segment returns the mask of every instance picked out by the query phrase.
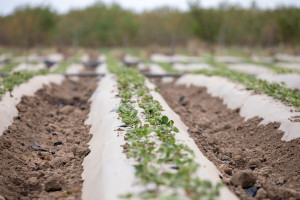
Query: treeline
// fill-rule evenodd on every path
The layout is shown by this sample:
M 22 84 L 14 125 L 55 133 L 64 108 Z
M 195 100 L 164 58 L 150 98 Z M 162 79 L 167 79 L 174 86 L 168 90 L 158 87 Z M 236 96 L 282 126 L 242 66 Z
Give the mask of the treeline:
M 190 7 L 189 11 L 180 11 L 172 8 L 164 7 L 141 13 L 136 13 L 132 11 L 124 9 L 117 4 L 107 5 L 99 2 L 84 9 L 72 10 L 66 14 L 60 15 L 48 7 L 31 7 L 25 6 L 17 8 L 12 15 L 0 17 L 0 45 L 5 46 L 25 47 L 48 46 L 72 46 L 91 47 L 148 46 L 152 45 L 176 47 L 177 46 L 184 46 L 191 41 L 199 40 L 199 41 L 210 44 L 233 45 L 248 45 L 273 46 L 281 44 L 294 45 L 299 45 L 300 41 L 300 9 L 291 7 L 279 7 L 273 10 L 263 10 L 259 9 L 254 5 L 248 9 L 244 9 L 237 6 L 222 4 L 217 8 L 203 9 L 196 0 L 194 3 L 190 3 Z
M 272 10 L 260 10 L 253 4 L 252 9 L 242 9 L 237 7 L 224 4 L 219 7 L 219 9 L 203 9 L 197 4 L 192 4 L 190 12 L 196 22 L 194 29 L 195 34 L 200 38 L 211 43 L 217 43 L 227 45 L 256 45 L 269 46 L 281 44 L 299 45 L 300 41 L 300 9 L 291 7 L 290 8 L 282 7 Z

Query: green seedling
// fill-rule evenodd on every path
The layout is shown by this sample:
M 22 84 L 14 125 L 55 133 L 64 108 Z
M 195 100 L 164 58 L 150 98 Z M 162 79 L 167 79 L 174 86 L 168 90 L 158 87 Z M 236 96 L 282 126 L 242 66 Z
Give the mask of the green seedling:
M 289 88 L 287 88 L 284 84 L 274 83 L 270 83 L 264 80 L 256 78 L 250 75 L 244 73 L 229 69 L 225 64 L 216 62 L 212 59 L 208 59 L 208 63 L 214 66 L 214 70 L 200 70 L 192 72 L 194 73 L 200 73 L 209 76 L 220 76 L 225 77 L 234 82 L 236 82 L 240 83 L 244 85 L 249 89 L 264 93 L 281 101 L 290 103 L 296 107 L 300 107 L 300 91 Z
M 182 144 L 177 144 L 174 136 L 180 132 L 174 125 L 174 120 L 169 120 L 167 116 L 162 116 L 161 112 L 163 109 L 159 102 L 155 100 L 149 93 L 149 89 L 145 85 L 145 79 L 136 69 L 123 67 L 108 54 L 108 69 L 112 72 L 118 74 L 119 94 L 122 99 L 118 111 L 123 123 L 130 127 L 126 132 L 125 137 L 127 141 L 126 153 L 127 157 L 135 160 L 137 164 L 134 166 L 136 171 L 135 175 L 138 179 L 140 184 L 146 185 L 153 184 L 157 187 L 151 190 L 147 189 L 137 194 L 130 193 L 121 196 L 122 198 L 157 199 L 180 199 L 179 195 L 179 191 L 185 191 L 186 196 L 192 199 L 215 199 L 219 194 L 219 186 L 214 186 L 208 181 L 203 181 L 198 178 L 196 174 L 199 166 L 194 160 L 194 154 L 192 150 Z M 145 124 L 141 126 L 141 121 L 138 116 L 138 112 L 132 105 L 133 97 L 138 98 L 139 107 L 143 109 Z M 172 189 L 171 194 L 164 194 L 162 188 L 168 188 Z M 171 167 L 170 170 L 164 168 L 167 166 Z M 154 137 L 160 142 L 154 142 Z

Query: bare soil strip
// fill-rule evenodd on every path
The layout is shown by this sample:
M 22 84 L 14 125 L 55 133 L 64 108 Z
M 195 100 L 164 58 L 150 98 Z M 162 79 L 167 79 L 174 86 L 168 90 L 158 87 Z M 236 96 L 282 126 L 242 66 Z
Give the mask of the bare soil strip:
M 174 111 L 179 114 L 182 120 L 189 128 L 190 135 L 195 141 L 202 153 L 208 157 L 218 168 L 222 174 L 222 179 L 224 183 L 242 199 L 300 199 L 300 138 L 288 142 L 280 141 L 284 133 L 278 129 L 280 124 L 276 123 L 271 123 L 267 125 L 258 125 L 262 119 L 256 117 L 245 121 L 239 114 L 239 110 L 230 110 L 223 104 L 221 99 L 210 96 L 207 92 L 205 88 L 193 87 L 177 86 L 173 83 L 163 84 L 157 79 L 157 85 L 163 96 Z
M 89 112 L 89 99 L 96 87 L 97 78 L 80 78 L 77 82 L 67 78 L 61 85 L 52 85 L 44 88 L 36 92 L 35 96 L 31 97 L 25 96 L 17 107 L 19 111 L 19 116 L 15 118 L 13 123 L 4 133 L 0 138 L 0 198 L 2 196 L 9 200 L 24 199 L 81 199 L 82 180 L 81 175 L 83 168 L 81 164 L 85 156 L 89 154 L 88 142 L 91 137 L 89 134 L 89 127 L 83 124 L 86 119 Z

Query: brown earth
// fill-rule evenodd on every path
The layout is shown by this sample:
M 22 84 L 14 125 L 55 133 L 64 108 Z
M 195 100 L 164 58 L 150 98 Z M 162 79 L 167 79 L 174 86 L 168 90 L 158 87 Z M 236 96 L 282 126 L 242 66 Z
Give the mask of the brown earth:
M 190 135 L 195 141 L 202 153 L 212 161 L 218 168 L 222 174 L 221 176 L 223 181 L 236 195 L 242 199 L 300 199 L 300 139 L 296 139 L 289 142 L 281 141 L 284 132 L 278 130 L 280 123 L 271 123 L 267 125 L 258 125 L 263 120 L 257 117 L 245 121 L 239 114 L 239 110 L 230 110 L 223 104 L 221 99 L 210 96 L 207 92 L 205 88 L 193 87 L 177 86 L 173 83 L 167 84 L 163 84 L 157 80 L 157 85 L 167 102 L 174 111 L 179 114 L 182 120 L 189 128 Z
M 2 196 L 9 200 L 24 199 L 81 199 L 81 190 L 83 182 L 81 176 L 83 169 L 81 164 L 85 156 L 89 154 L 88 142 L 92 136 L 89 133 L 89 127 L 83 124 L 86 119 L 89 111 L 89 99 L 96 87 L 96 78 L 80 78 L 78 82 L 67 79 L 60 85 L 53 84 L 36 92 L 35 96 L 29 97 L 25 96 L 17 106 L 19 111 L 19 115 L 0 138 L 0 200 Z

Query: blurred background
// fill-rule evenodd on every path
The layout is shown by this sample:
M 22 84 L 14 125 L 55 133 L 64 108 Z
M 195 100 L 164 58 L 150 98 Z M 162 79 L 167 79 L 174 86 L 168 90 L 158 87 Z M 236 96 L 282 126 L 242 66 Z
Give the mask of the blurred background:
M 200 1 L 194 0 L 163 0 L 142 1 L 132 0 L 107 1 L 49 0 L 44 1 L 32 0 L 12 0 L 0 2 L 0 43 L 1 47 L 36 48 L 50 47 L 61 48 L 109 48 L 113 47 L 136 48 L 143 47 L 155 51 L 161 48 L 172 50 L 183 48 L 190 54 L 198 54 L 202 51 L 215 52 L 217 48 L 226 48 L 269 49 L 270 53 L 277 49 L 290 51 L 290 53 L 296 54 L 300 52 L 300 1 L 293 0 L 277 1 L 263 0 L 257 1 L 237 0 L 233 1 L 205 0 Z

